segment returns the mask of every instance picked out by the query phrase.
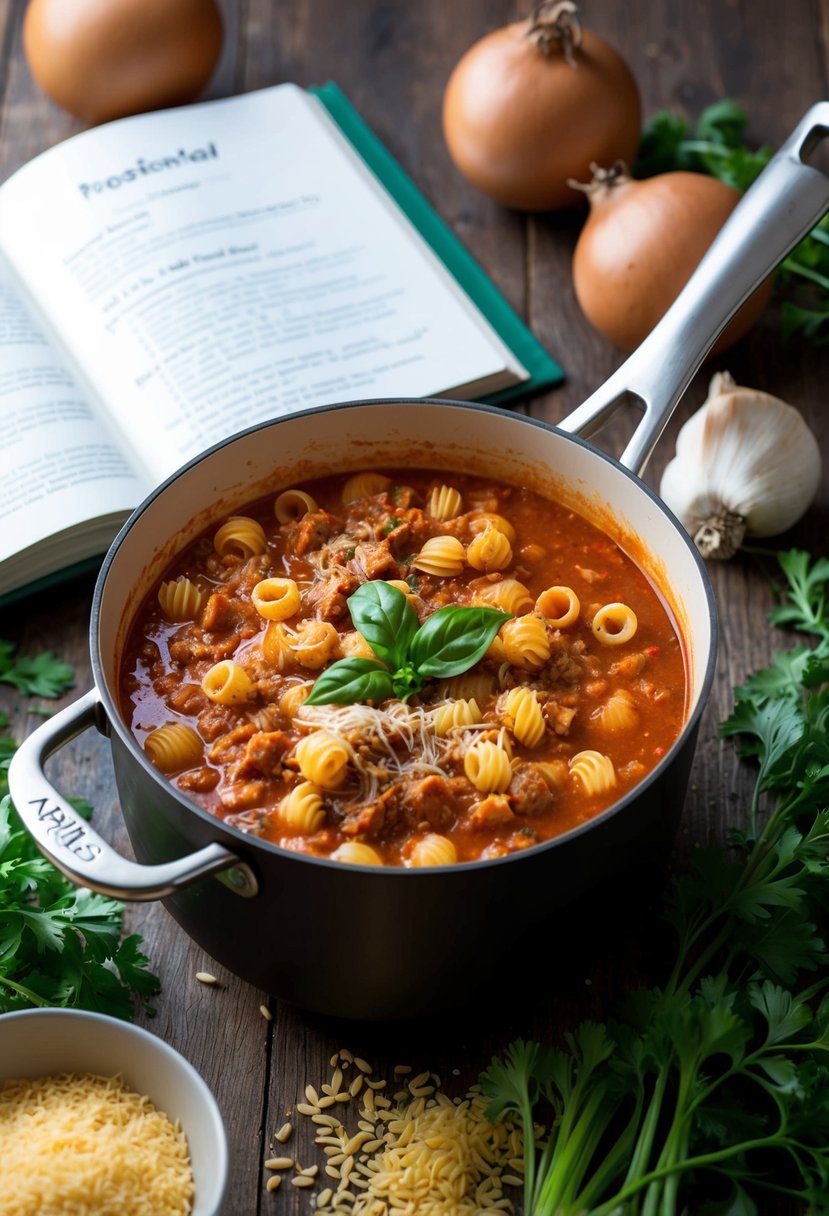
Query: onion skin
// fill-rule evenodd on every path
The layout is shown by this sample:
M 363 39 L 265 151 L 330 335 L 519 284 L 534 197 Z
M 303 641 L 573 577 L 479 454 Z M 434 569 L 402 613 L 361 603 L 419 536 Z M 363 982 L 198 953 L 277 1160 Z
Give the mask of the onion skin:
M 667 311 L 740 199 L 740 193 L 717 179 L 696 173 L 675 171 L 640 181 L 621 176 L 607 184 L 594 184 L 587 189 L 591 210 L 575 247 L 572 270 L 575 295 L 586 317 L 597 330 L 626 352 L 637 347 Z M 770 277 L 744 304 L 712 347 L 712 356 L 728 348 L 749 330 L 767 304 L 773 283 Z
M 574 65 L 568 63 L 561 45 L 554 43 L 546 54 L 529 34 L 531 22 L 527 20 L 501 27 L 474 44 L 454 68 L 444 93 L 443 128 L 449 153 L 459 170 L 480 190 L 505 206 L 527 211 L 555 210 L 575 205 L 580 197 L 567 183 L 568 178 L 589 179 L 591 162 L 610 163 L 619 158 L 631 160 L 638 146 L 641 126 L 641 107 L 637 85 L 627 65 L 612 47 L 588 30 L 583 31 L 582 44 L 573 51 Z
M 52 100 L 85 122 L 93 124 L 152 109 L 180 104 L 194 99 L 210 79 L 222 50 L 223 22 L 215 0 L 30 0 L 24 19 L 23 32 L 24 51 L 35 81 Z

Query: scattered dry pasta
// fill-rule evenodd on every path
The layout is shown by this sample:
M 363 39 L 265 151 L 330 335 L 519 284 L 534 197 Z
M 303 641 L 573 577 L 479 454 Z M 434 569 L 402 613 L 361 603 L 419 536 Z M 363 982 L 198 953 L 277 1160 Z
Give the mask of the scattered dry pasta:
M 149 733 L 144 742 L 144 750 L 150 761 L 159 771 L 169 774 L 194 766 L 203 757 L 203 743 L 196 731 L 191 727 L 183 723 L 169 723 L 161 726 Z
M 218 530 L 214 537 L 214 547 L 219 556 L 237 555 L 245 559 L 262 554 L 266 547 L 266 540 L 263 528 L 258 522 L 246 516 L 231 516 Z
M 332 1077 L 319 1089 L 337 1100 L 337 1116 L 321 1111 L 318 1103 L 299 1103 L 296 1107 L 317 1125 L 316 1142 L 327 1156 L 325 1185 L 316 1198 L 317 1216 L 390 1216 L 391 1212 L 416 1216 L 484 1216 L 488 1213 L 513 1214 L 514 1206 L 508 1191 L 523 1184 L 523 1144 L 520 1130 L 511 1124 L 493 1123 L 486 1117 L 487 1101 L 477 1085 L 455 1099 L 442 1092 L 439 1078 L 426 1070 L 414 1076 L 408 1064 L 394 1070 L 395 1104 L 385 1094 L 387 1080 L 373 1077 L 371 1066 L 343 1048 L 331 1057 Z M 343 1089 L 343 1069 L 359 1067 L 363 1084 Z M 349 1118 L 352 1103 L 357 1103 L 359 1118 Z M 318 1093 L 313 1086 L 308 1086 L 304 1097 Z

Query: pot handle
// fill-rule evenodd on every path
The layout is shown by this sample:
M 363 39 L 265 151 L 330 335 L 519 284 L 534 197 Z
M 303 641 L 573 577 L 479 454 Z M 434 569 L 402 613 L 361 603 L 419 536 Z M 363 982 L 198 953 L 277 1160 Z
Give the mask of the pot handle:
M 621 457 L 620 464 L 640 475 L 682 394 L 722 329 L 742 304 L 829 208 L 829 177 L 802 160 L 829 132 L 829 100 L 814 104 L 742 198 L 673 304 L 643 342 L 600 388 L 557 425 L 562 431 L 588 438 L 613 416 L 627 395 L 634 395 L 645 414 Z
M 250 867 L 217 841 L 187 856 L 163 864 L 143 865 L 120 856 L 56 790 L 45 776 L 44 765 L 49 756 L 81 732 L 98 723 L 101 706 L 94 689 L 46 721 L 20 745 L 11 760 L 7 779 L 15 808 L 43 854 L 73 883 L 120 900 L 143 901 L 164 898 L 207 876 L 215 875 L 237 894 L 248 897 L 257 894 L 258 883 Z

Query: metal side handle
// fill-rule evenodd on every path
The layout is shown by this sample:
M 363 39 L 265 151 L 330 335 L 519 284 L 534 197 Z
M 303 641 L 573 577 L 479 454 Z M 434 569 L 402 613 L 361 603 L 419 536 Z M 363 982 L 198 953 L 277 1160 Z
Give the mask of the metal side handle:
M 639 398 L 645 414 L 619 462 L 640 475 L 675 407 L 718 335 L 742 304 L 829 208 L 829 176 L 803 162 L 803 155 L 829 134 L 829 101 L 822 101 L 811 108 L 742 198 L 676 300 L 643 342 L 600 388 L 558 425 L 560 430 L 587 438 L 593 434 L 613 415 L 627 393 Z
M 9 787 L 16 810 L 43 854 L 73 883 L 120 900 L 143 901 L 166 897 L 209 875 L 217 875 L 233 890 L 246 897 L 257 894 L 258 884 L 249 866 L 217 841 L 191 854 L 163 864 L 143 865 L 120 856 L 65 799 L 46 778 L 44 768 L 47 758 L 81 732 L 96 724 L 100 701 L 94 689 L 45 722 L 21 744 L 12 759 L 8 774 Z

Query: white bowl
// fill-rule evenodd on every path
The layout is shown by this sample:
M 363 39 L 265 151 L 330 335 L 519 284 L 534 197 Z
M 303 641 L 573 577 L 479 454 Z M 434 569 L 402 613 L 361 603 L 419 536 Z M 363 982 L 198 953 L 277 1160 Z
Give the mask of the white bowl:
M 153 1034 L 123 1021 L 100 1014 L 64 1009 L 39 1009 L 0 1016 L 0 1085 L 11 1079 L 37 1077 L 62 1072 L 87 1072 L 107 1076 L 121 1073 L 126 1084 L 149 1099 L 174 1122 L 178 1119 L 187 1137 L 195 1182 L 195 1198 L 191 1216 L 219 1216 L 227 1182 L 228 1152 L 223 1122 L 213 1095 L 201 1076 L 180 1054 Z

